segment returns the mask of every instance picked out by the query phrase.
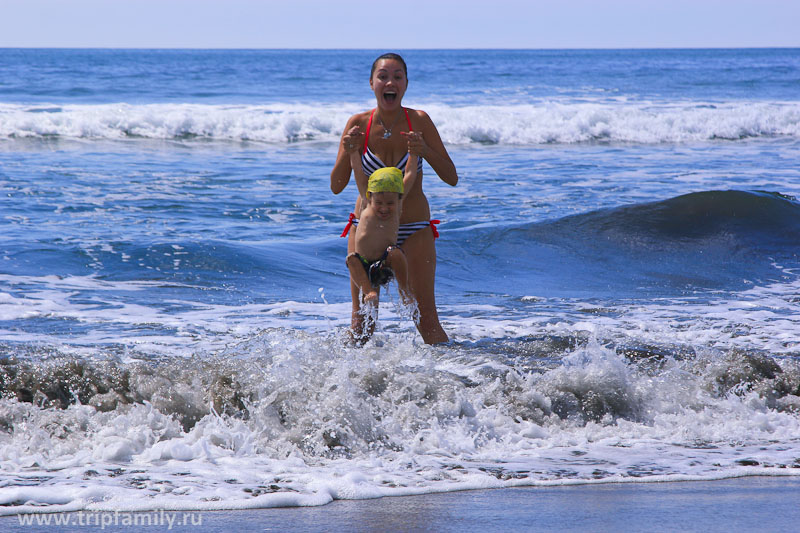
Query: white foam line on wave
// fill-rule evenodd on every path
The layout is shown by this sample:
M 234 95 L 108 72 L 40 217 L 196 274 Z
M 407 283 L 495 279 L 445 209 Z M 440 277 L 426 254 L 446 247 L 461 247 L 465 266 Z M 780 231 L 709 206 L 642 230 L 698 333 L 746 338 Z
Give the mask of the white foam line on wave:
M 793 102 L 739 102 L 705 105 L 701 102 L 653 103 L 644 102 L 602 103 L 569 103 L 551 101 L 533 104 L 470 106 L 457 107 L 432 103 L 427 110 L 436 116 L 444 140 L 450 144 L 495 143 L 515 145 L 604 141 L 651 143 L 678 142 L 770 136 L 800 137 L 800 104 Z M 281 143 L 309 140 L 336 141 L 342 125 L 361 106 L 316 106 L 284 103 L 267 105 L 235 106 L 189 104 L 154 104 L 136 105 L 121 103 L 97 105 L 67 105 L 51 111 L 14 104 L 0 104 L 0 137 L 38 137 L 56 135 L 65 137 L 118 139 L 134 137 L 161 139 L 192 138 Z

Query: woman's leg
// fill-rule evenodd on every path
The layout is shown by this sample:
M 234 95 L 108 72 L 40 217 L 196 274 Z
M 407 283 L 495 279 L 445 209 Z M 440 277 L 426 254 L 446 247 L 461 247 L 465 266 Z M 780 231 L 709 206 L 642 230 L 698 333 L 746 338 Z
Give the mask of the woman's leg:
M 417 302 L 420 315 L 420 319 L 417 327 L 425 343 L 430 344 L 443 343 L 449 340 L 439 321 L 434 292 L 436 263 L 436 253 L 434 239 L 431 230 L 426 228 L 417 231 L 406 239 L 402 246 L 408 263 L 408 279 L 412 295 Z

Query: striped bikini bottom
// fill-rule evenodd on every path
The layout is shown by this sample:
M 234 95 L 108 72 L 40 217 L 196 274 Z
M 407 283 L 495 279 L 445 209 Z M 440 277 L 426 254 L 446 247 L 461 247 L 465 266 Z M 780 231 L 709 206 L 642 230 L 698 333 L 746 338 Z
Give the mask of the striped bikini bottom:
M 435 225 L 440 223 L 440 220 L 433 219 L 435 220 L 412 222 L 413 223 L 400 224 L 398 231 L 397 246 L 401 246 L 407 238 L 416 232 L 427 227 L 431 228 L 434 238 L 439 238 L 439 233 Z M 346 237 L 351 227 L 352 226 L 358 226 L 358 220 L 353 213 L 350 213 L 347 225 L 341 235 L 341 237 Z

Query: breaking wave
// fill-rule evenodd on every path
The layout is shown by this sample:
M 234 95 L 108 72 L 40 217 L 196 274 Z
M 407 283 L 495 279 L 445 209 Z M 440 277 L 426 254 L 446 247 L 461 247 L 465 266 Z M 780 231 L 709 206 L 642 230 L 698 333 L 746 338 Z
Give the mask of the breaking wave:
M 493 105 L 456 107 L 439 104 L 423 105 L 434 119 L 444 140 L 452 144 L 486 143 L 506 145 L 535 145 L 556 143 L 618 142 L 625 143 L 674 143 L 771 137 L 800 137 L 800 105 L 793 103 L 691 103 L 669 105 L 637 103 L 545 103 L 529 105 Z M 0 138 L 144 139 L 242 141 L 281 143 L 316 141 L 336 142 L 349 115 L 360 110 L 361 106 L 350 104 L 316 106 L 300 104 L 239 105 L 163 104 L 136 105 L 122 103 L 97 105 L 38 105 L 0 104 Z
M 271 329 L 212 357 L 135 361 L 87 359 L 52 352 L 4 359 L 0 368 L 0 459 L 3 465 L 0 513 L 76 510 L 222 509 L 323 504 L 335 499 L 364 498 L 504 486 L 725 478 L 746 475 L 798 475 L 800 467 L 795 444 L 800 430 L 800 370 L 797 360 L 738 350 L 715 352 L 683 348 L 602 345 L 590 337 L 533 337 L 432 349 L 393 339 L 391 347 L 379 340 L 362 349 L 347 348 L 338 338 Z M 85 479 L 92 479 L 92 491 L 81 488 Z

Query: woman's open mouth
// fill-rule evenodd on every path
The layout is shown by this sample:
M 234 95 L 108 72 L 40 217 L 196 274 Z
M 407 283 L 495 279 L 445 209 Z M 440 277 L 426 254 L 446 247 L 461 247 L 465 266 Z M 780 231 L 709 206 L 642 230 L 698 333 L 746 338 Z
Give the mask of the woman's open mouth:
M 391 104 L 392 103 L 397 99 L 397 93 L 392 91 L 386 91 L 383 96 L 386 102 Z

